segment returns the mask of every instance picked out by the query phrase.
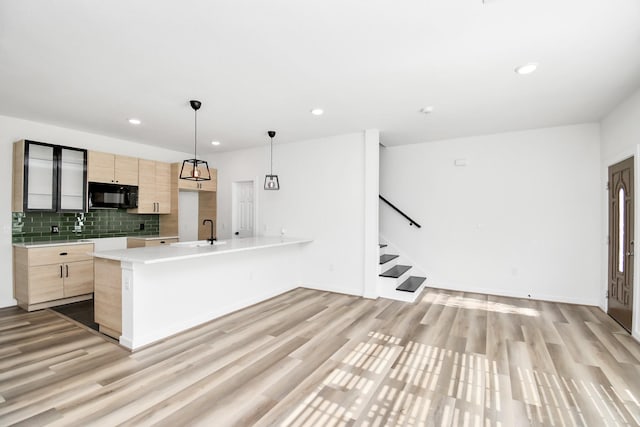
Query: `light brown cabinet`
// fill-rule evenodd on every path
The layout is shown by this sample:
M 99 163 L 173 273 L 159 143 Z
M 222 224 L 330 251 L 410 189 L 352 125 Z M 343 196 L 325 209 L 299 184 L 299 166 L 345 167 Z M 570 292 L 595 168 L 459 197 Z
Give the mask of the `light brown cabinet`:
M 127 238 L 127 248 L 149 247 L 160 246 L 166 246 L 172 243 L 177 243 L 179 238 L 155 238 L 151 239 L 135 238 Z
M 88 182 L 115 183 L 126 185 L 138 185 L 138 158 L 93 151 L 88 152 L 87 168 Z
M 122 329 L 122 273 L 120 261 L 110 260 L 99 258 L 95 258 L 95 270 L 96 276 L 95 285 L 94 308 L 94 320 L 99 326 L 99 331 L 114 338 L 119 339 Z
M 175 168 L 178 172 L 178 189 L 181 190 L 204 191 L 217 191 L 217 169 L 210 169 L 211 180 L 203 181 L 196 181 L 181 179 L 179 177 L 179 172 L 180 168 Z
M 48 246 L 44 247 L 14 247 L 14 294 L 19 306 L 29 311 L 82 300 L 91 299 L 94 288 L 94 269 L 93 258 L 89 253 L 93 252 L 94 244 Z
M 171 165 L 167 163 L 149 160 L 139 159 L 138 164 L 138 208 L 128 210 L 132 213 L 145 214 L 169 214 L 171 210 Z

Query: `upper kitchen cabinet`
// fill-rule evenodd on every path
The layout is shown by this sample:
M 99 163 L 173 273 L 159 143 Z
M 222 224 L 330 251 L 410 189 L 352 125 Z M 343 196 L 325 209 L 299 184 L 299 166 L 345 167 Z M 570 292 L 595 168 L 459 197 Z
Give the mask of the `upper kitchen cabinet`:
M 178 189 L 181 190 L 206 191 L 217 191 L 217 169 L 210 168 L 211 180 L 200 181 L 196 181 L 183 179 L 179 179 L 180 171 L 180 167 L 177 167 Z M 206 176 L 206 172 L 201 172 L 201 176 Z M 192 167 L 192 165 L 187 165 L 184 167 Z M 187 173 L 191 172 L 189 170 Z
M 88 181 L 92 182 L 109 183 L 116 183 L 126 185 L 138 185 L 138 158 L 93 151 L 88 151 Z
M 200 185 L 199 190 L 202 191 L 217 191 L 217 169 L 210 169 L 211 176 L 211 180 L 198 182 Z
M 15 143 L 13 149 L 13 185 L 12 208 L 13 212 L 55 211 L 60 212 L 73 212 L 86 211 L 86 166 L 87 154 L 86 150 L 49 144 L 26 140 L 22 140 Z
M 169 214 L 171 211 L 171 165 L 167 163 L 155 161 L 139 159 L 138 164 L 138 208 L 128 210 L 132 213 L 145 214 Z

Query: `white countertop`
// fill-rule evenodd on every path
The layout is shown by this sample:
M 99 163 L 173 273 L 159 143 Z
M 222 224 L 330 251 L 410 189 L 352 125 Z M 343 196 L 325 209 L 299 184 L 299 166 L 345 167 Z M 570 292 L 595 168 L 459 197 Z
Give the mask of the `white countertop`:
M 16 247 L 29 248 L 46 247 L 59 246 L 76 245 L 87 244 L 91 244 L 94 242 L 87 240 L 81 239 L 79 240 L 57 241 L 36 242 L 26 243 L 14 243 L 13 246 Z
M 119 261 L 135 263 L 150 264 L 202 257 L 267 248 L 307 243 L 312 242 L 312 239 L 306 238 L 282 237 L 251 237 L 219 241 L 217 245 L 211 245 L 196 247 L 172 246 L 162 246 L 126 249 L 96 252 L 92 254 L 95 257 Z
M 150 240 L 178 239 L 178 236 L 123 236 L 121 237 L 87 238 L 66 240 L 34 242 L 24 243 L 13 243 L 14 247 L 30 248 L 43 247 L 86 244 L 104 242 L 106 243 L 118 240 L 122 241 L 123 248 L 126 247 L 126 240 L 129 239 Z

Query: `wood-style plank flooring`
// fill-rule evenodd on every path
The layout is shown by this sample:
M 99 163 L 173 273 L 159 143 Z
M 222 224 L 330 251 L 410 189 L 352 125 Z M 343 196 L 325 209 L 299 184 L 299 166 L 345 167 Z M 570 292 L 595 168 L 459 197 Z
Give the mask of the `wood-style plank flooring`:
M 132 354 L 50 311 L 26 313 L 16 308 L 0 310 L 0 425 L 83 425 L 330 426 L 635 426 L 640 424 L 640 345 L 598 308 L 438 290 L 427 288 L 415 304 L 361 298 L 300 288 L 191 330 Z

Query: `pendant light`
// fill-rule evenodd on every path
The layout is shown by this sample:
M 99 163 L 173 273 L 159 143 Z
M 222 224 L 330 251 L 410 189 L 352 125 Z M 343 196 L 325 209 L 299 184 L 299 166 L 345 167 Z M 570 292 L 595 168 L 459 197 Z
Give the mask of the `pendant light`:
M 200 108 L 202 104 L 200 101 L 195 100 L 191 100 L 190 103 L 195 115 L 194 122 L 194 158 L 185 160 L 183 162 L 179 178 L 182 179 L 194 181 L 206 181 L 211 180 L 211 176 L 207 161 L 197 159 L 197 112 Z
M 280 190 L 278 176 L 273 174 L 273 139 L 276 134 L 276 131 L 268 131 L 268 135 L 270 138 L 270 162 L 271 166 L 270 173 L 265 176 L 264 189 L 267 190 Z

